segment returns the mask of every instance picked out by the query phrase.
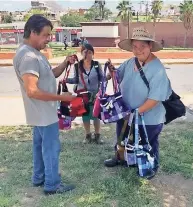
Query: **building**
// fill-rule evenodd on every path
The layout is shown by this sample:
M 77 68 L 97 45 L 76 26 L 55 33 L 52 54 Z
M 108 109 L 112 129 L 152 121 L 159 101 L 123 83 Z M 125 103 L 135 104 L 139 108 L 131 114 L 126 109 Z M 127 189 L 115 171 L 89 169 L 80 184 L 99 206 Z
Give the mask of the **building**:
M 23 41 L 23 37 L 25 22 L 12 22 L 14 23 L 4 24 L 0 24 L 0 44 L 19 44 Z M 70 42 L 75 38 L 77 38 L 78 32 L 79 34 L 82 30 L 82 28 L 80 27 L 54 27 L 53 31 L 52 40 L 52 41 L 63 42 L 65 34 L 67 37 L 67 41 Z
M 53 24 L 54 25 L 55 25 L 55 21 L 59 21 L 60 20 L 60 16 L 59 12 L 53 11 L 53 9 L 46 4 L 48 3 L 41 1 L 31 1 L 31 9 L 33 10 L 37 10 L 44 11 L 49 19 L 51 20 L 55 20 Z

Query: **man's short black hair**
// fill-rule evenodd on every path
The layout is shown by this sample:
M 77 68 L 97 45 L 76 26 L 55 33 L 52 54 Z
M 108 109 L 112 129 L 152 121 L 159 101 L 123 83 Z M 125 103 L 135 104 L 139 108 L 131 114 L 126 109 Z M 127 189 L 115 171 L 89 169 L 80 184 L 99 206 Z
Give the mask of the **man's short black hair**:
M 45 26 L 50 26 L 52 31 L 53 27 L 53 26 L 51 22 L 47 19 L 41 15 L 32 15 L 28 20 L 25 25 L 24 30 L 24 38 L 27 39 L 30 37 L 31 32 L 36 32 L 34 33 L 40 34 L 42 30 Z

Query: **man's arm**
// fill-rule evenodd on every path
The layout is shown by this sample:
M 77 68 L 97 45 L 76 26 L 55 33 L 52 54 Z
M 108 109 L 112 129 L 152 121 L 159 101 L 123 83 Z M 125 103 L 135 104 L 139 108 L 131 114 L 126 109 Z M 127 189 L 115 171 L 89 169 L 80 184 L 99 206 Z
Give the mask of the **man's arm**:
M 27 73 L 22 76 L 22 79 L 24 83 L 24 87 L 28 97 L 31 98 L 44 101 L 70 101 L 74 99 L 74 96 L 71 95 L 71 93 L 65 93 L 62 95 L 60 95 L 49 93 L 39 89 L 37 85 L 38 81 L 38 77 L 36 75 L 28 73 Z
M 64 60 L 65 61 L 58 66 L 52 69 L 52 70 L 54 74 L 55 78 L 58 78 L 64 71 L 67 66 L 67 60 L 68 59 Z
M 63 63 L 62 63 L 58 66 L 52 69 L 53 72 L 55 77 L 58 78 L 64 71 L 67 67 L 68 65 L 68 63 L 73 64 L 74 64 L 76 60 L 75 56 L 71 55 L 73 56 L 67 56 Z

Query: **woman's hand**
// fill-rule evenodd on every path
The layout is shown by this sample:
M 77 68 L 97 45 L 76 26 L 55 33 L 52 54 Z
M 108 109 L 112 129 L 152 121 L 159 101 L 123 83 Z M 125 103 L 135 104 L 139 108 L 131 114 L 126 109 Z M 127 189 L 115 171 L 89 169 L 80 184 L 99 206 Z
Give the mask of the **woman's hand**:
M 115 69 L 115 68 L 110 59 L 109 58 L 107 64 L 108 62 L 108 68 L 110 73 L 114 71 Z

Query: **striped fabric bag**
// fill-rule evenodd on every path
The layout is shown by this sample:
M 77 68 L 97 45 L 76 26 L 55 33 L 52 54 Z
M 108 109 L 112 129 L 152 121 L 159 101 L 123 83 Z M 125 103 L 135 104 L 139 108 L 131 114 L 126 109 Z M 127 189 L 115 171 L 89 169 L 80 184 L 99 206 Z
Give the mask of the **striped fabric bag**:
M 112 77 L 114 94 L 112 95 L 108 95 L 106 94 L 107 84 L 106 74 L 108 65 L 108 63 L 106 63 L 104 69 L 104 74 L 103 79 L 101 85 L 101 93 L 99 98 L 100 102 L 101 109 L 99 118 L 105 123 L 109 123 L 116 122 L 121 119 L 125 118 L 130 112 L 131 110 L 130 106 L 126 106 L 126 105 L 123 100 L 119 85 L 118 80 L 117 73 L 115 70 L 111 75 Z

